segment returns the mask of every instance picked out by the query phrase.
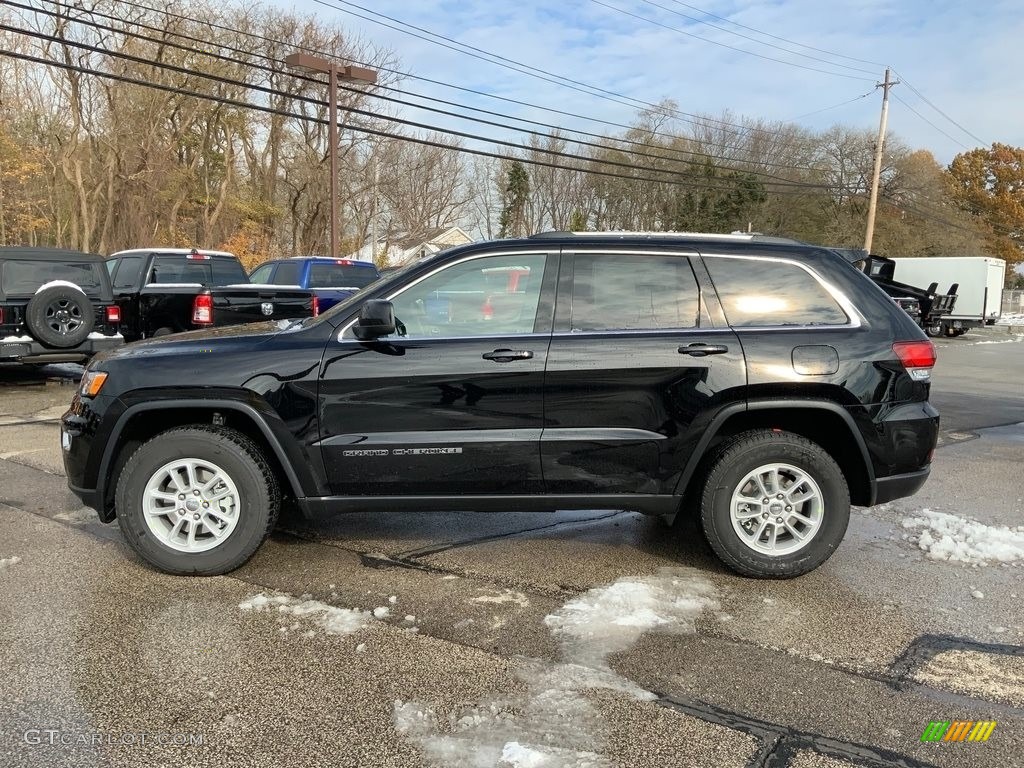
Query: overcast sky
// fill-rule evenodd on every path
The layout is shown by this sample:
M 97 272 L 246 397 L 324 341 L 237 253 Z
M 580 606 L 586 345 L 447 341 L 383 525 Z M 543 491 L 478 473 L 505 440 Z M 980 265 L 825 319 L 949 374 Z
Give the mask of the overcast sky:
M 717 0 L 504 0 L 353 0 L 357 5 L 509 59 L 647 103 L 672 98 L 683 112 L 719 114 L 723 111 L 775 120 L 792 120 L 814 129 L 838 123 L 877 130 L 881 95 L 872 88 L 888 63 L 908 82 L 893 88 L 889 128 L 912 147 L 930 149 L 943 164 L 965 149 L 996 141 L 1024 145 L 1024 104 L 1018 58 L 1010 57 L 1024 45 L 1024 10 L 1021 0 L 860 0 L 772 0 L 761 2 Z M 337 0 L 273 1 L 336 23 L 369 42 L 395 50 L 406 72 L 496 95 L 615 122 L 631 122 L 638 107 L 567 88 L 461 54 L 346 13 L 370 14 Z M 409 79 L 403 89 L 574 128 L 603 132 L 607 127 L 472 95 Z M 500 129 L 448 121 L 439 124 L 508 139 Z M 402 116 L 426 122 L 441 120 L 408 108 Z M 825 110 L 851 98 L 851 104 Z

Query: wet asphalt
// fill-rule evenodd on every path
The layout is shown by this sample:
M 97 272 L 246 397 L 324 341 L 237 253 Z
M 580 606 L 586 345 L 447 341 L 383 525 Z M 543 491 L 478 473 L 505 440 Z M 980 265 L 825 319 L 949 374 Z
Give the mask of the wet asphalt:
M 0 370 L 0 766 L 707 766 L 825 768 L 844 766 L 1020 766 L 1024 737 L 1024 585 L 1021 565 L 970 566 L 928 559 L 902 523 L 925 509 L 965 516 L 993 526 L 1024 526 L 1024 497 L 1018 480 L 1024 460 L 1024 345 L 1021 337 L 990 329 L 940 343 L 932 398 L 943 414 L 943 438 L 928 485 L 917 496 L 853 514 L 845 543 L 826 565 L 799 580 L 769 583 L 735 577 L 718 564 L 693 529 L 626 512 L 534 514 L 355 514 L 315 523 L 288 519 L 248 564 L 229 576 L 204 579 L 175 578 L 151 571 L 124 546 L 117 527 L 102 524 L 65 489 L 56 421 L 74 392 L 75 366 Z M 712 600 L 695 613 L 694 626 L 644 632 L 609 655 L 604 685 L 565 685 L 562 675 L 593 675 L 544 619 L 565 613 L 570 602 L 593 600 L 607 584 L 666 577 L 684 600 L 694 584 L 705 585 Z M 350 634 L 331 634 L 315 615 L 239 608 L 260 595 L 286 595 L 360 612 L 362 627 Z M 985 743 L 921 743 L 921 732 L 933 720 L 997 721 Z

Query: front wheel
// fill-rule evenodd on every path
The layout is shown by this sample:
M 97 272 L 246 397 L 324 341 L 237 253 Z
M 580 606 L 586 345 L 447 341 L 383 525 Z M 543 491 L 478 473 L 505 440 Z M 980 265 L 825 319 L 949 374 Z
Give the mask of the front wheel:
M 837 464 L 821 446 L 799 435 L 771 430 L 754 430 L 737 435 L 721 447 L 711 463 L 703 488 L 700 513 L 702 527 L 709 545 L 726 565 L 741 575 L 760 578 L 793 578 L 815 569 L 829 558 L 842 540 L 849 522 L 850 502 L 846 480 Z
M 178 575 L 220 575 L 242 566 L 254 553 L 275 525 L 280 506 L 280 493 L 276 477 L 259 447 L 245 435 L 227 428 L 198 425 L 164 431 L 138 448 L 124 465 L 117 483 L 115 502 L 117 518 L 126 541 L 144 560 L 162 571 Z

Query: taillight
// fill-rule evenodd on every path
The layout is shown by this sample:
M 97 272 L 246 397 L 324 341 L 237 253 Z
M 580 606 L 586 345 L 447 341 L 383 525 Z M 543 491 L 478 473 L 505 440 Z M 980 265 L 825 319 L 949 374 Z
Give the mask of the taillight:
M 120 308 L 115 305 L 106 307 L 106 321 L 110 324 L 118 324 L 121 320 Z
M 891 347 L 907 371 L 911 378 L 917 381 L 928 381 L 937 358 L 933 342 L 926 340 L 897 342 Z
M 3 324 L 4 322 L 5 315 L 3 307 L 0 307 L 0 324 Z
M 313 317 L 317 317 L 320 311 L 319 302 L 318 296 L 314 295 L 312 301 L 312 313 Z
M 211 294 L 199 294 L 194 298 L 192 320 L 193 324 L 202 325 L 208 325 L 213 323 L 213 299 Z
M 487 296 L 482 307 L 482 319 L 486 321 L 493 320 L 494 311 L 490 296 Z

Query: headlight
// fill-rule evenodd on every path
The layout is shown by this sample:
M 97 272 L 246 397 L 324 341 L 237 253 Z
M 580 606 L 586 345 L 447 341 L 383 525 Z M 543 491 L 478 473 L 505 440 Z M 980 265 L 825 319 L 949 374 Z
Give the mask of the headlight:
M 100 392 L 108 376 L 107 372 L 97 371 L 86 371 L 81 381 L 80 388 L 80 394 L 85 397 L 94 397 Z

